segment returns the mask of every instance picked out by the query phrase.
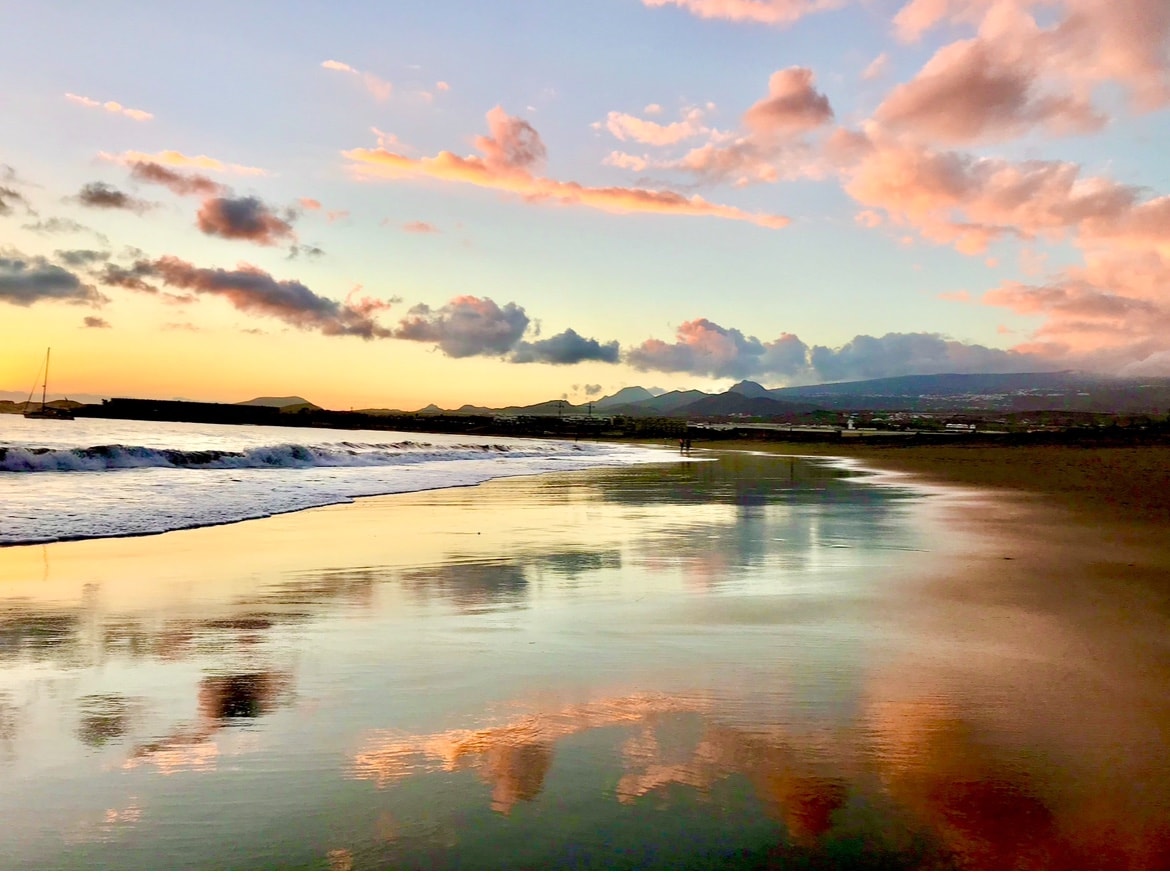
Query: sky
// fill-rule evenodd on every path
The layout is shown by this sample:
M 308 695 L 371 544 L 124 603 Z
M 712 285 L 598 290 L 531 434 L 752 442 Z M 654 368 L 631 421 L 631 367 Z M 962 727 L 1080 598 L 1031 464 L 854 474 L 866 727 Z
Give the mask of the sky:
M 50 392 L 235 402 L 261 395 L 300 395 L 329 408 L 530 404 L 554 398 L 580 403 L 628 386 L 721 391 L 744 378 L 772 387 L 909 374 L 1077 369 L 1134 376 L 1170 374 L 1170 5 L 1162 0 L 423 0 L 326 2 L 0 2 L 0 389 L 30 388 L 51 346 Z

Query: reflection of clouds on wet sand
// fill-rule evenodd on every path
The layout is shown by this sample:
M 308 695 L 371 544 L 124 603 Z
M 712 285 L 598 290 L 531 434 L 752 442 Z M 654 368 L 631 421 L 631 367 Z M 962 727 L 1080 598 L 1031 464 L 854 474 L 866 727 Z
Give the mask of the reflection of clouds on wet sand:
M 965 710 L 937 694 L 932 697 L 901 701 L 874 699 L 868 705 L 864 721 L 872 749 L 871 757 L 884 790 L 907 812 L 941 839 L 957 867 L 990 869 L 1115 868 L 1164 868 L 1170 861 L 1170 816 L 1153 802 L 1167 801 L 1164 771 L 1136 774 L 1113 759 L 1103 768 L 1082 759 L 1065 764 L 1066 753 L 1049 739 L 1041 745 L 1033 733 L 1021 727 L 1024 709 L 1011 716 L 976 708 Z M 1072 722 L 1070 715 L 1059 719 L 1049 714 L 1045 721 Z M 1011 742 L 1005 742 L 1005 726 L 1011 727 Z M 1056 732 L 1078 734 L 1072 727 Z
M 9 692 L 0 691 L 0 756 L 6 760 L 12 756 L 13 742 L 16 736 L 19 720 L 19 709 Z
M 1008 869 L 1090 866 L 1151 868 L 1170 862 L 1170 819 L 1126 821 L 1124 812 L 1064 779 L 1054 782 L 1058 767 L 1035 752 L 1015 751 L 993 742 L 994 731 L 942 701 L 872 703 L 853 731 L 831 735 L 787 725 L 736 727 L 712 716 L 713 703 L 703 695 L 675 696 L 653 694 L 622 697 L 526 715 L 493 727 L 418 735 L 379 733 L 353 757 L 351 775 L 382 787 L 436 771 L 476 771 L 491 788 L 491 809 L 506 815 L 520 802 L 536 800 L 549 776 L 559 741 L 598 728 L 626 726 L 631 733 L 617 744 L 622 773 L 611 793 L 621 805 L 686 787 L 707 796 L 722 782 L 738 775 L 746 779 L 766 813 L 785 828 L 777 840 L 821 855 L 848 836 L 865 841 L 877 857 L 944 867 Z
M 454 559 L 442 566 L 407 571 L 400 574 L 399 578 L 404 589 L 424 599 L 434 596 L 446 599 L 465 611 L 472 611 L 479 608 L 490 611 L 514 608 L 516 604 L 523 604 L 530 584 L 522 566 L 507 562 L 485 562 Z
M 810 842 L 830 828 L 832 814 L 846 802 L 847 784 L 833 770 L 803 761 L 788 740 L 706 724 L 700 741 L 668 756 L 660 738 L 665 720 L 706 714 L 711 705 L 705 696 L 633 695 L 525 716 L 503 725 L 477 730 L 456 730 L 421 736 L 380 735 L 353 758 L 353 776 L 385 786 L 418 773 L 474 769 L 492 786 L 492 809 L 507 815 L 517 802 L 534 800 L 540 793 L 552 763 L 555 743 L 567 737 L 599 728 L 628 725 L 634 733 L 621 747 L 624 771 L 614 791 L 619 802 L 629 804 L 637 798 L 681 785 L 707 792 L 717 782 L 736 774 L 746 775 L 773 816 L 784 821 L 793 840 Z
M 83 817 L 65 833 L 67 842 L 74 844 L 94 842 L 110 842 L 120 835 L 136 827 L 142 819 L 143 811 L 136 797 L 132 796 L 123 806 L 106 808 L 100 815 Z
M 199 713 L 195 723 L 181 725 L 162 738 L 135 747 L 122 766 L 127 769 L 151 765 L 161 774 L 212 771 L 217 769 L 221 747 L 214 735 L 230 726 L 245 726 L 277 708 L 291 688 L 291 675 L 282 672 L 262 671 L 239 674 L 220 674 L 207 677 L 200 681 L 198 695 Z
M 385 786 L 416 773 L 440 770 L 451 772 L 471 768 L 478 770 L 493 787 L 493 808 L 506 813 L 517 801 L 530 800 L 539 793 L 552 758 L 551 747 L 559 739 L 587 730 L 618 725 L 636 725 L 657 714 L 693 712 L 703 701 L 699 699 L 658 695 L 632 696 L 590 703 L 522 717 L 505 725 L 477 730 L 453 730 L 430 735 L 404 736 L 385 732 L 377 735 L 352 759 L 353 776 Z
M 12 600 L 0 606 L 0 663 L 55 658 L 64 663 L 75 663 L 79 658 L 77 653 L 82 619 L 81 611 L 73 609 L 60 609 L 31 605 L 25 600 Z
M 584 576 L 601 571 L 619 569 L 622 564 L 621 552 L 615 549 L 565 549 L 546 551 L 520 549 L 509 559 L 482 559 L 471 556 L 449 556 L 440 564 L 403 571 L 397 577 L 405 592 L 422 601 L 439 598 L 449 601 L 461 610 L 468 612 L 510 610 L 525 606 L 532 583 L 550 574 L 558 585 L 571 585 Z
M 819 765 L 793 748 L 803 742 L 810 749 L 812 741 L 806 738 L 789 741 L 773 733 L 747 732 L 727 727 L 707 724 L 697 744 L 680 758 L 665 758 L 659 740 L 661 729 L 649 724 L 622 748 L 626 771 L 619 782 L 617 792 L 619 801 L 626 803 L 655 792 L 666 792 L 672 785 L 688 786 L 707 793 L 717 782 L 736 774 L 743 775 L 751 782 L 757 796 L 773 818 L 784 823 L 792 840 L 801 843 L 812 843 L 831 828 L 833 814 L 845 804 L 849 788 L 836 765 Z
M 125 736 L 130 728 L 134 713 L 141 710 L 142 704 L 140 699 L 129 698 L 118 695 L 87 695 L 78 700 L 79 720 L 77 734 L 78 738 L 89 747 L 96 748 L 104 746 Z
M 605 863 L 628 867 L 644 846 L 648 862 L 685 865 L 729 843 L 752 864 L 884 864 L 1002 868 L 1075 866 L 1154 867 L 1170 862 L 1170 778 L 1162 752 L 1170 707 L 1162 579 L 1146 581 L 1155 597 L 1138 603 L 1128 562 L 1096 568 L 1109 548 L 1079 536 L 1093 551 L 1035 562 L 998 531 L 984 538 L 992 503 L 971 499 L 950 519 L 872 484 L 858 484 L 796 461 L 695 461 L 678 468 L 560 476 L 379 500 L 236 527 L 52 552 L 74 558 L 75 576 L 49 592 L 29 577 L 0 592 L 0 768 L 19 785 L 1 840 L 48 867 L 65 860 L 20 839 L 42 830 L 62 836 L 81 818 L 112 863 L 147 854 L 166 861 L 171 828 L 195 847 L 191 862 L 270 863 L 277 823 L 299 863 L 338 868 L 483 862 L 560 865 L 559 838 Z M 1109 588 L 1073 598 L 1086 569 Z M 523 849 L 507 846 L 530 831 L 555 840 Z M 1040 540 L 1032 520 L 1018 515 L 1006 523 Z M 191 832 L 233 841 L 212 852 Z M 689 843 L 669 840 L 682 825 Z

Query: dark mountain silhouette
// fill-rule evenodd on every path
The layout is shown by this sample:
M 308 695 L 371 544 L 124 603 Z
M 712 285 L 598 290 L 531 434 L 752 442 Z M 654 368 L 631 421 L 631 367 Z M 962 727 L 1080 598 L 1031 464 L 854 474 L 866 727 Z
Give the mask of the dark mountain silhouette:
M 769 389 L 754 381 L 741 381 L 722 394 L 708 394 L 695 390 L 667 393 L 639 403 L 608 406 L 605 413 L 635 416 L 715 416 L 737 414 L 753 416 L 771 416 L 815 410 L 838 411 L 877 410 L 930 411 L 1014 411 L 1047 410 L 1079 412 L 1153 413 L 1170 411 L 1170 378 L 1126 378 L 1071 371 L 1001 374 L 953 374 L 917 375 Z M 787 403 L 788 407 L 773 409 L 762 403 L 768 401 Z
M 251 405 L 280 408 L 284 408 L 293 406 L 300 407 L 307 407 L 313 409 L 319 409 L 320 407 L 299 396 L 288 396 L 278 397 L 262 396 L 244 402 L 234 403 L 241 405 Z
M 750 397 L 737 392 L 730 391 L 694 401 L 676 410 L 689 416 L 719 416 L 742 415 L 757 417 L 766 417 L 798 413 L 807 413 L 814 409 L 815 405 L 799 402 L 773 399 L 765 397 Z
M 747 380 L 743 380 L 728 389 L 727 393 L 737 393 L 749 398 L 772 397 L 773 391 L 767 390 L 760 384 L 756 382 Z
M 625 388 L 611 395 L 600 398 L 593 403 L 595 412 L 630 404 L 637 404 L 649 401 L 655 398 L 654 394 L 640 386 Z

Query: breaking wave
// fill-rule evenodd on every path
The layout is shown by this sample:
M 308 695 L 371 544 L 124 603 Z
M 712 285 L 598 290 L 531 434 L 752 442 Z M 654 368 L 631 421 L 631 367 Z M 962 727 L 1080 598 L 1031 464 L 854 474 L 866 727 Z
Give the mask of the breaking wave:
M 376 444 L 344 442 L 323 445 L 277 444 L 238 450 L 181 450 L 118 444 L 68 448 L 0 447 L 0 472 L 54 472 L 157 468 L 194 469 L 308 469 L 320 467 L 352 467 L 398 465 L 465 460 L 518 459 L 550 456 L 589 456 L 596 452 L 588 446 L 558 444 L 552 445 L 527 443 L 522 445 L 467 443 L 437 446 L 425 442 L 402 441 Z

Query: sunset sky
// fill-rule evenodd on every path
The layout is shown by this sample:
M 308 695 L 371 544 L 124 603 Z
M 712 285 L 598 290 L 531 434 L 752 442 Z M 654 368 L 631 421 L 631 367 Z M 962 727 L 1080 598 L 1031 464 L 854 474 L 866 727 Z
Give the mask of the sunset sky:
M 28 391 L 49 345 L 54 349 L 50 391 L 236 402 L 253 396 L 299 394 L 332 408 L 527 404 L 557 397 L 579 403 L 629 385 L 720 390 L 745 377 L 770 387 L 903 374 L 1078 368 L 1133 375 L 1170 373 L 1170 9 L 1166 0 L 403 0 L 391 2 L 44 2 L 0 5 L 0 111 L 0 389 Z

